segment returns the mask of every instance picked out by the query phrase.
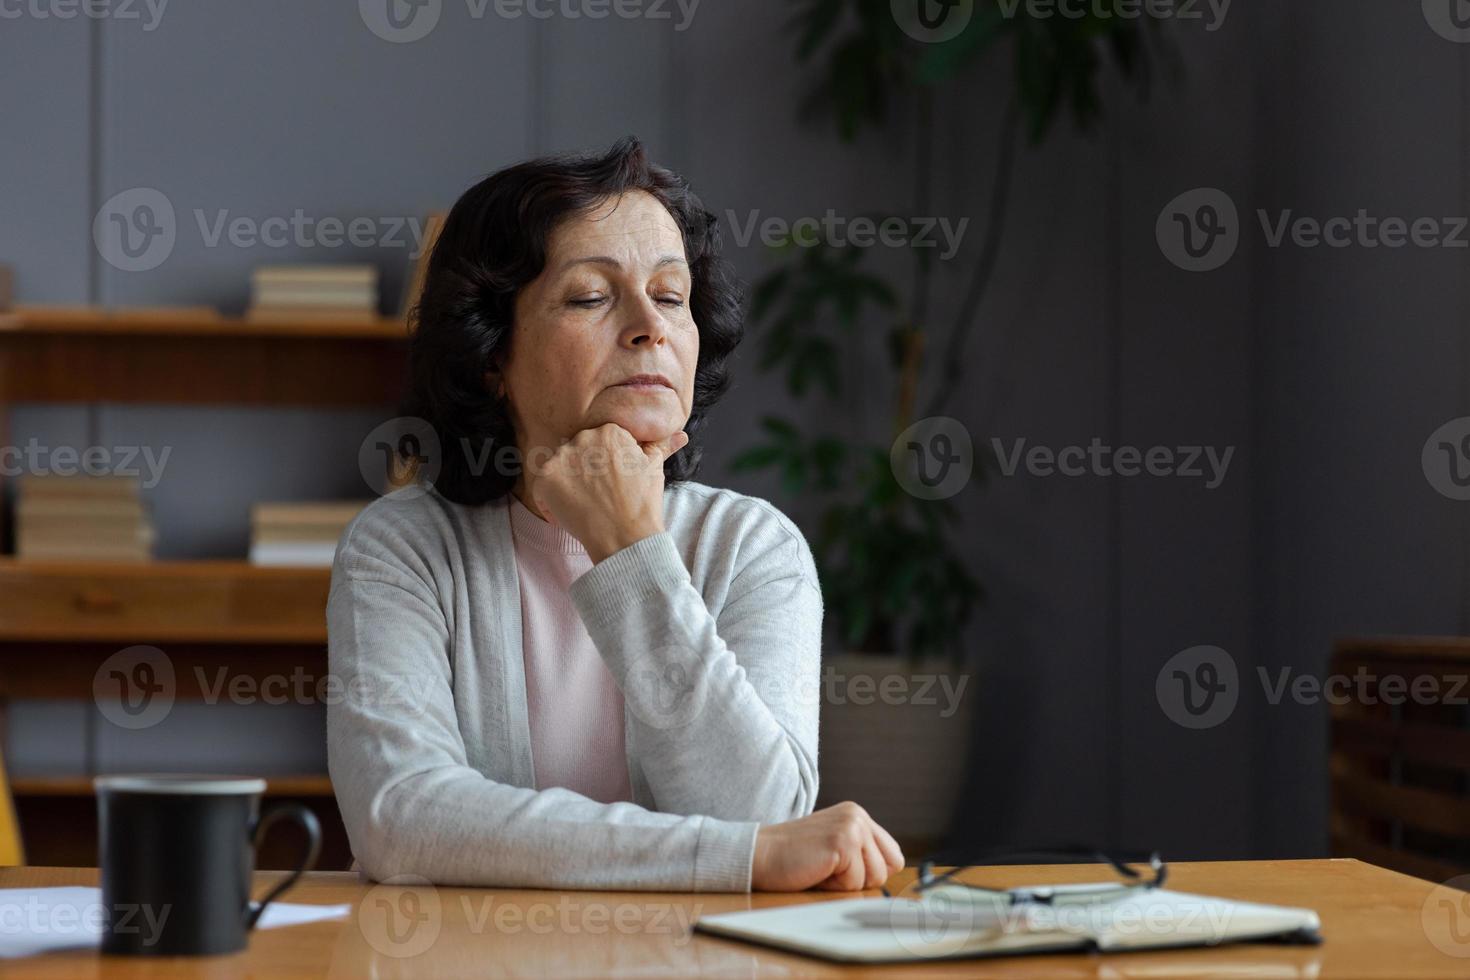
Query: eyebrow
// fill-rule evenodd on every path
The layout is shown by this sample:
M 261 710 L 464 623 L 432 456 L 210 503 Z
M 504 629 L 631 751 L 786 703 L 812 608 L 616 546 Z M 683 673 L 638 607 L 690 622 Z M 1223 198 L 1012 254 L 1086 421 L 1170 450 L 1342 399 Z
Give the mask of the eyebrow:
M 588 256 L 567 261 L 558 268 L 558 274 L 572 267 L 582 264 L 592 264 L 609 265 L 619 269 L 623 264 L 611 256 Z M 661 256 L 655 264 L 655 268 L 660 268 L 667 265 L 674 264 L 688 265 L 683 257 L 671 254 Z

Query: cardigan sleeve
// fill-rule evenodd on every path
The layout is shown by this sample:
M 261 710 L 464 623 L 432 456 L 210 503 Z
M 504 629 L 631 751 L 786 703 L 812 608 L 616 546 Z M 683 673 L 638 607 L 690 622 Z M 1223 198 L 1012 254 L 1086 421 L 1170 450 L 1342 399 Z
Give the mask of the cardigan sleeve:
M 719 561 L 736 569 L 715 616 L 695 586 L 668 531 L 648 537 L 604 559 L 571 584 L 571 595 L 592 638 L 622 690 L 630 711 L 629 734 L 660 811 L 707 815 L 733 821 L 782 822 L 811 814 L 818 794 L 817 749 L 823 601 L 808 544 L 793 524 L 764 502 L 750 509 L 743 532 L 722 543 L 729 552 Z
M 358 534 L 339 547 L 327 609 L 330 674 L 340 695 L 327 702 L 328 765 L 353 850 L 364 871 L 376 880 L 409 874 L 445 885 L 687 891 L 749 891 L 757 823 L 719 819 L 716 815 L 654 812 L 631 803 L 604 804 L 562 788 L 538 790 L 495 782 L 470 765 L 457 722 L 446 618 L 424 576 L 409 563 L 396 561 Z

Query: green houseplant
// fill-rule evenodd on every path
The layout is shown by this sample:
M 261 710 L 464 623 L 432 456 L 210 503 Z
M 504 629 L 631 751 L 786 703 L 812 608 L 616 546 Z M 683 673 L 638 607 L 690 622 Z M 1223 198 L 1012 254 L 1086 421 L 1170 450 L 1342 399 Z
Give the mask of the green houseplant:
M 897 14 L 903 3 L 953 5 L 954 0 L 798 0 L 791 22 L 797 60 L 811 73 L 802 116 L 849 143 L 867 128 L 912 139 L 914 216 L 931 216 L 937 93 L 947 92 L 946 106 L 962 106 L 966 73 L 982 58 L 1010 58 L 1011 91 L 976 93 L 1003 106 L 986 222 L 977 248 L 965 258 L 965 279 L 957 314 L 947 323 L 933 322 L 933 252 L 912 249 L 912 273 L 902 287 L 864 261 L 862 249 L 825 242 L 779 244 L 774 266 L 755 283 L 750 319 L 760 343 L 759 369 L 781 373 L 793 399 L 842 406 L 854 389 L 837 365 L 843 344 L 878 330 L 889 368 L 892 429 L 865 440 L 808 428 L 772 414 L 760 420 L 764 439 L 735 457 L 736 470 L 776 469 L 786 492 L 818 499 L 822 513 L 812 540 L 828 613 L 845 649 L 851 669 L 888 675 L 905 668 L 894 652 L 906 653 L 911 671 L 942 657 L 955 669 L 966 663 L 961 638 L 983 591 L 953 543 L 959 514 L 952 500 L 925 500 L 904 491 L 889 460 L 892 441 L 918 419 L 943 414 L 963 380 L 966 344 L 977 325 L 1003 239 L 1016 154 L 1021 143 L 1041 144 L 1065 117 L 1085 133 L 1102 116 L 1101 78 L 1110 65 L 1126 85 L 1144 94 L 1155 72 L 1175 68 L 1156 21 L 1110 17 L 1091 8 L 1083 17 L 1034 16 L 1016 0 L 976 0 L 964 30 L 940 43 L 924 43 L 906 31 Z M 922 847 L 943 831 L 958 778 L 956 732 L 969 733 L 964 713 L 937 725 L 935 712 L 870 702 L 859 712 L 847 701 L 823 707 L 823 797 L 858 799 L 908 844 Z M 906 130 L 893 127 L 896 107 L 912 120 Z M 937 371 L 925 371 L 925 358 L 938 357 Z M 896 800 L 898 808 L 880 815 L 882 803 Z
M 791 420 L 767 415 L 761 423 L 766 440 L 740 453 L 732 463 L 737 470 L 776 468 L 791 494 L 817 494 L 825 504 L 813 548 L 823 575 L 826 605 L 844 643 L 854 649 L 962 656 L 959 640 L 982 591 L 947 534 L 959 518 L 951 500 L 921 500 L 903 491 L 889 464 L 890 443 L 918 417 L 944 412 L 963 377 L 964 353 L 998 257 L 1021 126 L 1029 143 L 1040 144 L 1065 112 L 1085 131 L 1101 116 L 1100 75 L 1110 54 L 1121 76 L 1142 91 L 1166 48 L 1154 38 L 1157 23 L 1096 15 L 1031 17 L 1024 3 L 979 0 L 965 30 L 945 43 L 924 44 L 907 35 L 894 16 L 892 0 L 800 0 L 793 18 L 798 60 L 814 69 L 802 112 L 808 120 L 833 123 L 840 139 L 851 142 L 864 127 L 887 127 L 893 102 L 910 99 L 914 112 L 914 214 L 930 215 L 936 91 L 962 83 L 962 73 L 980 57 L 1010 55 L 1015 85 L 1006 101 L 986 227 L 973 260 L 957 317 L 947 325 L 934 324 L 930 312 L 934 256 L 914 248 L 912 280 L 906 290 L 865 267 L 862 249 L 821 243 L 806 248 L 790 241 L 778 247 L 782 260 L 755 284 L 750 317 L 761 342 L 759 368 L 783 373 L 791 395 L 839 402 L 851 392 L 837 366 L 840 341 L 867 326 L 883 330 L 892 374 L 893 431 L 866 443 L 827 433 L 810 433 Z M 924 358 L 938 341 L 943 369 L 937 381 L 925 387 Z

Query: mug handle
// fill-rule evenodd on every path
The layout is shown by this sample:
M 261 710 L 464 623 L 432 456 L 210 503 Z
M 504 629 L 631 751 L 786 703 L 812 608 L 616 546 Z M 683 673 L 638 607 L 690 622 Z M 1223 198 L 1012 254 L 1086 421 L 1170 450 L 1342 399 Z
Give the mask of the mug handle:
M 258 902 L 248 902 L 246 911 L 245 924 L 246 931 L 253 930 L 266 906 L 295 884 L 302 874 L 316 863 L 321 847 L 321 829 L 316 815 L 307 807 L 298 803 L 284 803 L 272 807 L 258 820 L 253 835 L 253 846 L 258 853 L 260 844 L 270 827 L 282 819 L 292 819 L 300 825 L 308 836 L 308 844 L 305 855 L 291 874 L 275 886 Z

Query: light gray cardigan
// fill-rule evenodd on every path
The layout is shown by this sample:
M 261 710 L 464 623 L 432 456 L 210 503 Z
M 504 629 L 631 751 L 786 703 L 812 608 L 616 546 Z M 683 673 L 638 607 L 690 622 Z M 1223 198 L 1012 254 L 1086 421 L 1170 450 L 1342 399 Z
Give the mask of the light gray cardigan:
M 822 599 L 812 556 L 800 531 L 772 505 L 757 498 L 685 481 L 664 490 L 665 530 L 599 562 L 570 587 L 575 607 L 626 698 L 626 754 L 635 803 L 602 804 L 564 788 L 535 790 L 523 667 L 519 591 L 506 501 L 467 508 L 413 486 L 372 502 L 347 528 L 337 548 L 328 607 L 330 676 L 339 696 L 327 698 L 328 767 L 352 847 L 363 870 L 375 880 L 411 873 L 439 884 L 692 891 L 748 891 L 757 826 L 809 815 L 816 797 Z

